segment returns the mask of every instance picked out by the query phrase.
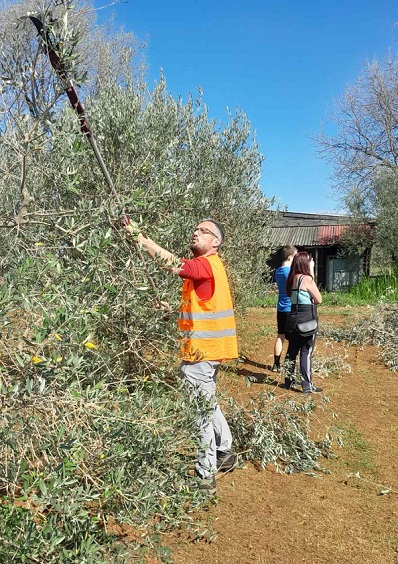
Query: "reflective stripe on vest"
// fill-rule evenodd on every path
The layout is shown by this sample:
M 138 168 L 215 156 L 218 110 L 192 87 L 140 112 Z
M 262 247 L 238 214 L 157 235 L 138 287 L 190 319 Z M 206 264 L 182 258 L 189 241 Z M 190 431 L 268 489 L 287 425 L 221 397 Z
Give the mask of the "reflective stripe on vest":
M 236 329 L 223 329 L 225 330 L 213 331 L 195 331 L 189 332 L 187 331 L 183 332 L 184 338 L 193 339 L 207 339 L 223 337 L 230 336 L 236 336 Z
M 179 311 L 179 318 L 186 320 L 197 320 L 220 319 L 228 317 L 233 317 L 234 313 L 233 309 L 223 310 L 225 311 L 213 312 L 203 312 L 196 313 L 184 311 Z

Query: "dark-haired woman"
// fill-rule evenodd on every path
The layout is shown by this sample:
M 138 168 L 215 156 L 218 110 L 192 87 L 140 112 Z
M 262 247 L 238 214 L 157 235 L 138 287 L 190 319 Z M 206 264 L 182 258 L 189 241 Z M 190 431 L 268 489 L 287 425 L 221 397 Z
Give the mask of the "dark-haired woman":
M 300 351 L 300 371 L 302 379 L 302 387 L 304 393 L 320 392 L 323 390 L 315 386 L 312 381 L 311 374 L 311 358 L 315 343 L 316 333 L 306 337 L 299 334 L 296 327 L 297 323 L 305 322 L 317 317 L 316 304 L 322 303 L 322 297 L 314 280 L 314 260 L 305 252 L 299 252 L 294 256 L 286 285 L 286 291 L 291 300 L 292 307 L 290 316 L 287 323 L 286 333 L 289 343 L 287 354 L 287 373 L 285 379 L 285 386 L 288 390 L 294 382 L 294 373 L 297 355 Z

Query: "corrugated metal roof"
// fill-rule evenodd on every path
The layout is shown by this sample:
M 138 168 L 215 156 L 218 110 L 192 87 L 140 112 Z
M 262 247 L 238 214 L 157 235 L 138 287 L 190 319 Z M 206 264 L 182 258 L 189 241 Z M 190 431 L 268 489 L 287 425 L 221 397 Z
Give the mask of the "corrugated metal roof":
M 347 226 L 345 225 L 321 225 L 309 226 L 295 225 L 297 226 L 285 227 L 275 227 L 271 230 L 270 239 L 270 246 L 278 246 L 291 245 L 308 247 L 319 246 L 329 246 L 337 243 L 341 237 L 341 235 Z
M 352 224 L 349 216 L 338 216 L 327 214 L 312 214 L 288 212 L 279 212 L 276 216 L 274 224 L 271 230 L 270 239 L 268 243 L 270 247 L 278 247 L 286 245 L 293 245 L 303 247 L 315 247 L 330 246 L 338 243 L 341 238 L 343 232 Z M 374 222 L 369 222 L 362 225 L 366 229 L 371 229 Z
M 276 216 L 274 223 L 275 227 L 292 227 L 303 226 L 307 227 L 339 225 L 348 225 L 351 221 L 349 216 L 325 214 L 313 214 L 289 212 L 279 212 Z
M 320 226 L 318 234 L 318 245 L 332 245 L 336 243 L 336 242 L 340 240 L 342 234 L 347 227 L 347 225 L 331 225 L 327 226 Z

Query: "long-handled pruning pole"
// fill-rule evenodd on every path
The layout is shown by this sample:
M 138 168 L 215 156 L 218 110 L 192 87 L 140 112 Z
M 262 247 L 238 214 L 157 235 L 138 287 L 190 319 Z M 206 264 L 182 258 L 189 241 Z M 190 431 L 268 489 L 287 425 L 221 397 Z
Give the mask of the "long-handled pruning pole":
M 84 108 L 79 99 L 71 79 L 67 75 L 64 64 L 57 53 L 57 46 L 54 42 L 49 30 L 41 20 L 35 16 L 28 16 L 35 26 L 42 41 L 43 46 L 49 58 L 51 64 L 56 74 L 62 81 L 65 86 L 65 91 L 72 106 L 79 118 L 81 131 L 89 141 L 104 177 L 118 205 L 123 209 L 122 202 L 110 176 L 91 130 Z M 148 281 L 154 293 L 158 308 L 162 309 L 163 305 L 158 295 L 158 291 L 154 281 L 148 272 L 145 261 L 140 248 L 138 242 L 133 239 L 133 244 L 136 252 L 143 265 L 144 271 Z M 127 225 L 129 218 L 125 212 L 123 212 L 124 219 L 123 220 Z

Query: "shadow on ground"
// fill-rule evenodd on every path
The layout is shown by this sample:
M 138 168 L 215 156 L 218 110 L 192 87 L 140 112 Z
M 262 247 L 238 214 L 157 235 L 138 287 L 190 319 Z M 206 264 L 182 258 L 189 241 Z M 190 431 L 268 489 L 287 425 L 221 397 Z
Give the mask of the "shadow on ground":
M 263 372 L 258 372 L 248 368 L 244 367 L 237 370 L 237 374 L 244 377 L 249 378 L 252 383 L 259 384 L 266 384 L 274 387 L 279 385 L 279 380 L 277 380 L 273 377 Z M 245 366 L 249 365 L 262 370 L 266 370 L 271 371 L 272 367 L 268 364 L 264 364 L 245 358 L 244 362 Z

